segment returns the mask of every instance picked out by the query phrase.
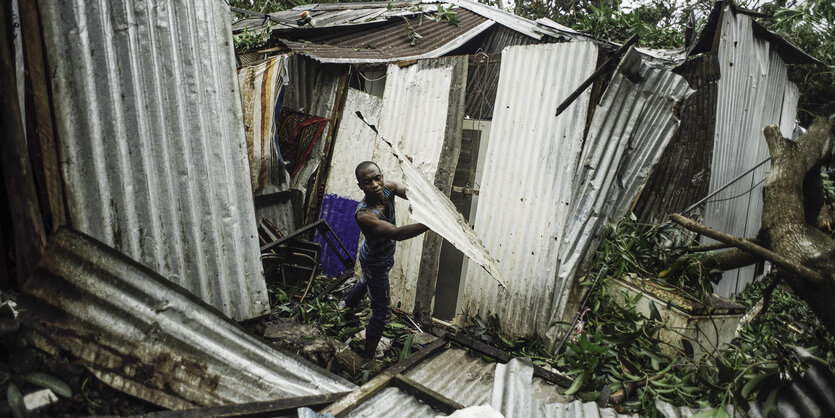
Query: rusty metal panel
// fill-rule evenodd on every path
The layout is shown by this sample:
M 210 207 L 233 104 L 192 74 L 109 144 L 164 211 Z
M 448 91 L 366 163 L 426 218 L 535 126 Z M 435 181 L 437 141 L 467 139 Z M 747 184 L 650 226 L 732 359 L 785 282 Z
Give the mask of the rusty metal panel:
M 494 25 L 494 22 L 462 8 L 455 8 L 459 24 L 451 24 L 444 20 L 436 21 L 431 17 L 431 7 L 426 7 L 430 12 L 430 16 L 422 17 L 406 17 L 392 20 L 387 25 L 371 27 L 357 31 L 330 30 L 317 34 L 308 34 L 297 32 L 280 35 L 281 42 L 295 52 L 309 56 L 322 63 L 343 64 L 349 63 L 358 64 L 385 63 L 411 59 L 434 58 L 450 54 Z M 415 31 L 422 38 L 413 40 L 408 34 Z
M 135 1 L 119 2 L 42 2 L 44 34 L 54 94 L 56 119 L 68 205 L 72 225 L 124 253 L 199 296 L 231 318 L 241 320 L 268 313 L 268 301 L 259 254 L 239 94 L 236 80 L 227 4 L 213 0 L 177 1 Z
M 434 179 L 437 171 L 445 138 L 450 86 L 453 76 L 451 67 L 423 68 L 420 64 L 404 67 L 389 64 L 378 128 L 381 136 L 395 143 L 406 155 L 410 156 L 418 169 L 429 179 Z M 423 239 L 419 238 L 398 242 L 394 265 L 390 273 L 392 305 L 409 312 L 414 308 L 415 288 L 421 262 Z M 403 175 L 399 167 L 397 159 L 384 141 L 376 141 L 373 161 L 377 162 L 387 180 L 403 181 Z M 408 203 L 401 200 L 396 206 L 397 225 L 404 225 L 416 222 L 411 219 Z
M 576 289 L 576 277 L 596 247 L 607 224 L 620 220 L 629 210 L 632 203 L 646 183 L 651 169 L 658 161 L 679 125 L 676 110 L 678 103 L 692 92 L 684 78 L 670 71 L 647 66 L 633 47 L 624 56 L 594 113 L 575 177 L 578 187 L 571 201 L 569 218 L 559 249 L 559 264 L 557 284 L 551 307 L 551 322 L 547 335 L 551 341 L 559 341 L 565 328 L 559 322 L 569 322 L 578 308 L 579 300 L 571 300 L 570 296 Z
M 23 287 L 24 319 L 33 329 L 31 337 L 40 348 L 50 351 L 67 350 L 102 381 L 116 389 L 166 408 L 177 409 L 274 400 L 298 396 L 323 394 L 352 390 L 354 385 L 313 365 L 272 348 L 187 291 L 110 247 L 90 237 L 63 227 L 51 237 L 38 269 Z
M 711 168 L 710 191 L 718 189 L 743 172 L 755 166 L 770 155 L 761 131 L 766 125 L 786 123 L 780 126 L 783 136 L 791 137 L 793 126 L 794 115 L 789 114 L 796 111 L 796 88 L 788 81 L 786 64 L 771 42 L 755 35 L 750 16 L 735 13 L 728 7 L 723 14 L 718 54 L 721 76 L 718 82 L 718 89 L 713 161 Z M 750 238 L 755 237 L 761 226 L 763 180 L 770 165 L 766 163 L 720 193 L 705 204 L 704 223 L 708 226 L 736 236 Z M 755 265 L 725 273 L 721 281 L 714 289 L 719 296 L 728 297 L 744 289 L 745 285 L 753 280 Z M 713 241 L 703 238 L 704 243 Z
M 529 336 L 545 332 L 552 308 L 551 303 L 556 283 L 558 249 L 569 211 L 574 184 L 575 171 L 581 150 L 589 97 L 588 90 L 558 117 L 554 116 L 557 105 L 594 71 L 597 60 L 597 46 L 588 42 L 506 47 L 502 55 L 501 70 L 496 101 L 474 228 L 481 237 L 489 253 L 498 260 L 500 273 L 508 282 L 508 289 L 499 288 L 490 276 L 474 265 L 468 265 L 462 311 L 485 317 L 492 314 L 498 315 L 502 328 L 516 336 Z
M 343 113 L 335 139 L 333 152 L 319 218 L 325 219 L 351 254 L 352 258 L 356 258 L 359 241 L 360 231 L 354 217 L 355 210 L 364 196 L 357 183 L 354 171 L 359 163 L 373 158 L 376 136 L 355 114 L 359 110 L 371 124 L 378 124 L 382 99 L 349 87 Z M 323 271 L 334 276 L 345 268 L 336 255 L 326 246 L 320 237 L 316 240 L 324 245 L 321 259 Z

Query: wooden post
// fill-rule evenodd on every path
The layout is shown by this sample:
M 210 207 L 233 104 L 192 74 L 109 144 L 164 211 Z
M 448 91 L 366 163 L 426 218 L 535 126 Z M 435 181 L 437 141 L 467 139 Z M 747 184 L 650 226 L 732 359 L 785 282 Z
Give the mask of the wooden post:
M 11 21 L 9 0 L 0 7 L 0 97 L 4 98 L 0 103 L 0 129 L 3 133 L 0 137 L 0 159 L 12 217 L 18 287 L 30 276 L 39 261 L 45 245 L 45 235 L 27 148 L 21 119 L 15 74 L 15 65 L 13 61 L 11 47 L 13 41 L 9 38 Z

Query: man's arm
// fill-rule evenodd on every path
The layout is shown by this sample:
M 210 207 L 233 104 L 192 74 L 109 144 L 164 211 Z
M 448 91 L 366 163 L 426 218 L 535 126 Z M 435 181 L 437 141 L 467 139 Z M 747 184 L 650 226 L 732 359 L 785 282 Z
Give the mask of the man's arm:
M 406 196 L 406 190 L 407 190 L 405 185 L 401 183 L 392 181 L 385 181 L 385 187 L 393 192 L 397 196 L 403 199 L 408 199 Z
M 382 237 L 392 239 L 396 241 L 400 241 L 412 238 L 430 229 L 421 223 L 413 224 L 397 227 L 387 222 L 381 221 L 371 210 L 362 210 L 356 213 L 356 219 L 363 233 L 367 237 Z

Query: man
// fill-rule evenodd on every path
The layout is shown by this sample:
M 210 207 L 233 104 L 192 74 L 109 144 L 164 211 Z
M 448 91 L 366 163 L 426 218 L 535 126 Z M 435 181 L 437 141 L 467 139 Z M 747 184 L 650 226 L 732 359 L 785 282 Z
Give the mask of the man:
M 363 357 L 367 359 L 373 358 L 385 326 L 390 316 L 389 270 L 392 268 L 396 242 L 414 237 L 428 230 L 426 226 L 420 223 L 396 227 L 394 196 L 406 199 L 406 187 L 400 183 L 385 181 L 378 165 L 370 161 L 364 161 L 357 166 L 355 170 L 358 185 L 365 195 L 355 211 L 355 218 L 364 236 L 360 246 L 358 258 L 362 268 L 363 276 L 350 292 L 344 301 L 340 302 L 340 307 L 356 308 L 367 290 L 371 304 L 372 314 L 366 326 L 366 337 Z

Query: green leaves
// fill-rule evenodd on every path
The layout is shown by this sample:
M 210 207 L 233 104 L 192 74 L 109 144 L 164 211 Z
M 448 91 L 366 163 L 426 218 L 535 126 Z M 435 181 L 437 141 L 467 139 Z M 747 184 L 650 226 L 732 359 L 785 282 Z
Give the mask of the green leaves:
M 23 376 L 22 377 L 24 381 L 51 390 L 56 394 L 67 398 L 72 397 L 72 392 L 69 386 L 61 380 L 52 376 L 42 373 L 30 373 Z
M 572 395 L 578 391 L 581 388 L 586 377 L 586 373 L 580 373 L 574 380 L 571 385 L 564 393 L 566 395 Z

